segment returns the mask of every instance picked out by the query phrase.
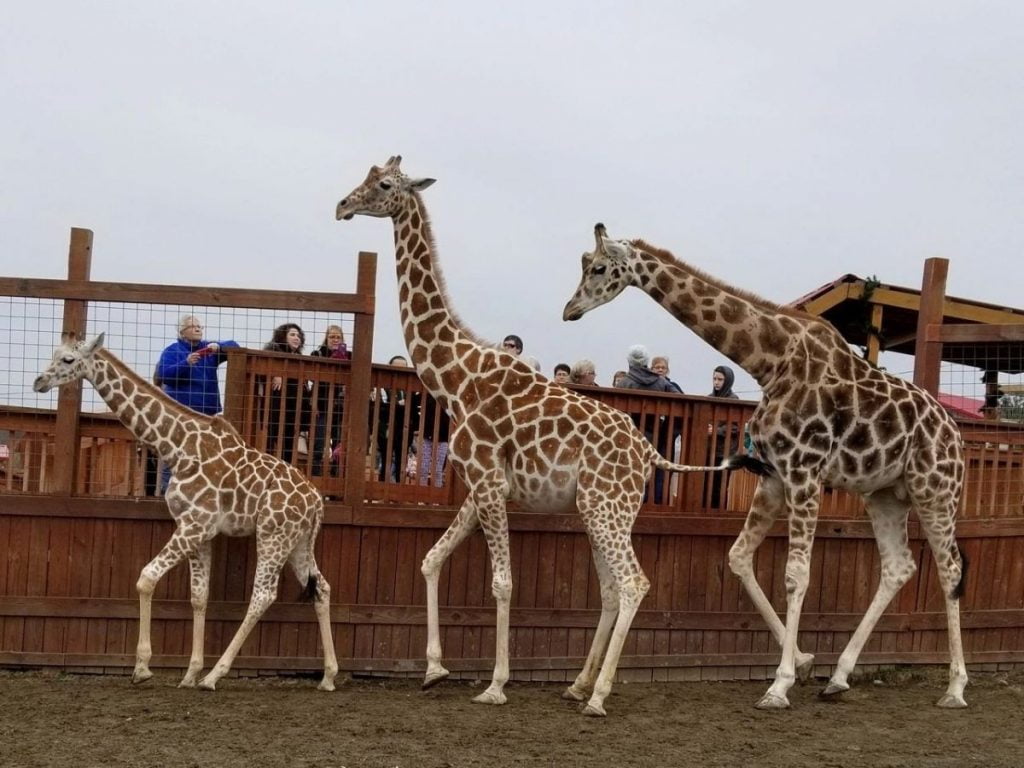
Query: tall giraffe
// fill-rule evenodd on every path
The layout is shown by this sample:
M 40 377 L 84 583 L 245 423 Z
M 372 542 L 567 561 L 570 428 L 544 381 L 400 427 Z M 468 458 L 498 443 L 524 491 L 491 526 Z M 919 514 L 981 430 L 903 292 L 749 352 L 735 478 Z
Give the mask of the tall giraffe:
M 497 604 L 495 669 L 490 686 L 473 700 L 479 703 L 504 704 L 503 688 L 509 677 L 508 644 L 511 579 L 506 501 L 511 500 L 527 511 L 556 512 L 577 508 L 588 534 L 601 589 L 602 613 L 584 668 L 563 697 L 582 702 L 592 690 L 583 714 L 601 716 L 630 623 L 649 586 L 633 549 L 630 534 L 652 466 L 673 471 L 716 469 L 672 464 L 659 456 L 624 413 L 551 382 L 517 357 L 482 342 L 449 310 L 426 209 L 419 193 L 435 180 L 409 178 L 400 171 L 400 155 L 371 168 L 364 182 L 337 204 L 336 218 L 347 220 L 358 214 L 393 219 L 401 319 L 409 355 L 424 386 L 457 422 L 450 439 L 452 464 L 467 486 L 468 495 L 452 523 L 421 563 L 427 590 L 428 626 L 426 689 L 449 675 L 442 664 L 438 609 L 438 582 L 441 567 L 455 547 L 481 525 L 492 564 L 492 591 Z
M 32 388 L 38 393 L 84 378 L 90 383 L 137 440 L 157 453 L 173 472 L 164 497 L 178 528 L 157 556 L 142 569 L 137 585 L 140 601 L 140 623 L 133 683 L 140 683 L 152 677 L 149 665 L 152 654 L 150 633 L 152 596 L 160 579 L 183 559 L 189 559 L 193 628 L 192 647 L 188 670 L 178 687 L 195 687 L 204 662 L 204 630 L 210 578 L 211 542 L 220 532 L 230 536 L 256 536 L 257 564 L 251 600 L 244 621 L 214 667 L 197 686 L 210 691 L 229 670 L 241 646 L 263 613 L 276 599 L 280 571 L 287 561 L 305 588 L 304 598 L 313 598 L 324 651 L 324 675 L 318 688 L 332 691 L 338 668 L 331 632 L 329 608 L 330 587 L 317 567 L 313 547 L 324 516 L 321 494 L 293 467 L 245 444 L 233 427 L 221 417 L 202 415 L 178 403 L 138 375 L 103 346 L 104 333 L 88 344 L 77 343 L 69 333 L 55 352 L 51 363 L 36 379 Z
M 897 591 L 917 568 L 907 542 L 907 515 L 913 508 L 930 545 L 945 597 L 951 660 L 949 686 L 937 705 L 950 708 L 967 706 L 962 694 L 967 680 L 960 633 L 959 598 L 963 593 L 967 563 L 955 540 L 954 525 L 965 472 L 961 434 L 952 419 L 931 395 L 906 381 L 878 369 L 854 354 L 831 324 L 732 287 L 641 241 L 609 240 L 601 223 L 595 228 L 596 250 L 583 254 L 581 283 L 563 311 L 564 320 L 573 320 L 614 298 L 629 285 L 642 289 L 692 331 L 750 373 L 763 389 L 762 398 L 749 424 L 753 444 L 772 471 L 760 481 L 742 532 L 729 552 L 729 562 L 783 650 L 773 684 L 757 705 L 765 709 L 789 707 L 787 696 L 797 673 L 810 675 L 814 656 L 798 652 L 797 637 L 801 608 L 808 583 L 812 547 L 822 487 L 845 489 L 863 495 L 881 556 L 881 579 L 871 604 L 841 656 L 823 696 L 848 690 L 847 679 L 875 623 Z M 789 550 L 785 574 L 788 607 L 784 626 L 755 579 L 752 556 L 776 518 L 785 513 L 788 519 Z

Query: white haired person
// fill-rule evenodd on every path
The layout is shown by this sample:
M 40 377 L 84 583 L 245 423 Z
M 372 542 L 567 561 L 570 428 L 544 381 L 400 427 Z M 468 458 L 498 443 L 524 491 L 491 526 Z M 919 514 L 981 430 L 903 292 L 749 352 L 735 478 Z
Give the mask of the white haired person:
M 203 326 L 199 317 L 191 313 L 181 316 L 178 325 L 178 338 L 161 352 L 155 374 L 155 382 L 175 401 L 200 413 L 213 416 L 222 411 L 217 373 L 218 366 L 227 360 L 226 349 L 240 347 L 234 340 L 208 341 L 203 338 Z M 170 478 L 169 468 L 164 467 L 161 478 L 160 492 L 164 491 Z

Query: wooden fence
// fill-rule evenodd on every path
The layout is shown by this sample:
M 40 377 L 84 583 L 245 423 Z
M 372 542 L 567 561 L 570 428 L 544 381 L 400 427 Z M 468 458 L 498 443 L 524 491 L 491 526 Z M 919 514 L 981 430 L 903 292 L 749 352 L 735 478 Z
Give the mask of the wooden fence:
M 63 394 L 57 412 L 0 406 L 0 428 L 12 435 L 0 502 L 0 665 L 122 671 L 133 665 L 138 603 L 133 584 L 173 530 L 161 498 L 145 495 L 145 457 L 111 417 L 62 413 Z M 331 497 L 317 550 L 321 568 L 331 584 L 336 648 L 342 668 L 356 673 L 420 674 L 425 645 L 425 600 L 419 562 L 452 518 L 464 491 L 448 470 L 441 486 L 425 486 L 404 474 L 405 444 L 423 444 L 425 418 L 411 419 L 412 404 L 432 408 L 411 370 L 369 364 L 371 328 L 364 323 L 352 362 L 315 361 L 247 350 L 230 354 L 224 412 L 246 438 L 260 445 L 273 414 L 260 400 L 259 382 L 274 374 L 312 382 L 311 425 L 331 422 L 338 391 L 344 392 L 340 430 L 345 450 L 312 479 Z M 716 494 L 709 478 L 687 475 L 667 484 L 664 496 L 643 505 L 633 540 L 652 587 L 635 620 L 620 665 L 620 678 L 637 680 L 771 677 L 779 654 L 766 628 L 728 567 L 726 554 L 742 523 L 753 488 L 750 476 L 734 473 Z M 980 421 L 961 424 L 969 451 L 968 479 L 956 534 L 973 563 L 963 606 L 964 644 L 971 666 L 1024 662 L 1024 432 L 1018 426 Z M 586 537 L 575 515 L 522 513 L 512 509 L 510 519 L 514 587 L 511 648 L 514 679 L 571 680 L 581 666 L 599 616 L 600 601 Z M 843 493 L 825 493 L 801 628 L 800 649 L 816 653 L 819 673 L 827 674 L 870 601 L 878 579 L 878 553 L 860 503 Z M 652 430 L 653 441 L 686 463 L 703 463 L 718 452 L 718 441 L 737 442 L 755 403 L 592 388 L 585 392 L 633 415 Z M 446 664 L 459 675 L 486 676 L 493 666 L 494 612 L 486 545 L 478 533 L 455 551 L 440 580 L 441 618 Z M 913 521 L 910 542 L 919 569 L 880 621 L 861 659 L 864 665 L 947 662 L 944 607 L 928 548 Z M 242 649 L 234 669 L 243 674 L 317 670 L 321 666 L 312 607 L 295 602 L 300 586 L 285 580 L 280 597 Z M 248 600 L 255 554 L 252 540 L 221 539 L 214 548 L 212 593 L 207 620 L 207 657 L 219 655 L 238 625 Z M 189 649 L 191 612 L 186 568 L 177 568 L 157 587 L 153 611 L 154 666 L 185 668 Z M 785 531 L 780 523 L 759 550 L 754 566 L 775 608 L 784 610 Z M 82 282 L 0 279 L 0 293 L 92 300 L 97 289 Z M 360 293 L 342 299 L 372 320 L 372 280 L 363 279 Z M 139 302 L 166 295 L 166 287 L 134 287 Z M 404 421 L 391 409 L 383 403 L 407 403 Z M 312 474 L 313 455 L 293 459 Z M 400 464 L 392 476 L 396 440 Z

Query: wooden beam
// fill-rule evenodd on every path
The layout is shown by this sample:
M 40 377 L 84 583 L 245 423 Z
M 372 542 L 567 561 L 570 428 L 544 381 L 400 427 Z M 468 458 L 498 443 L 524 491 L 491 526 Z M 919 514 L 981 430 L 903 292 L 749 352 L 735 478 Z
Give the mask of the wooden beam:
M 47 489 L 57 493 L 70 495 L 74 491 L 79 453 L 79 424 L 83 383 L 81 379 L 59 387 L 54 444 L 54 470 Z M 90 278 L 93 234 L 90 229 L 71 228 L 68 263 L 68 281 L 86 282 Z M 87 319 L 88 302 L 84 300 L 68 298 L 64 301 L 62 325 L 62 335 L 71 333 L 78 339 L 84 339 Z
M 220 306 L 246 308 L 281 309 L 292 311 L 320 311 L 338 313 L 373 312 L 372 298 L 355 294 L 246 289 L 237 288 L 101 282 L 72 279 L 68 280 L 0 277 L 0 296 L 110 302 L 145 303 L 162 305 L 177 304 L 192 306 Z
M 372 252 L 359 252 L 357 278 L 357 294 L 365 299 L 366 308 L 355 316 L 354 324 L 350 390 L 346 395 L 347 408 L 349 412 L 347 441 L 345 461 L 345 488 L 344 501 L 351 507 L 362 507 L 365 502 L 365 466 L 368 438 L 368 424 L 365 416 L 370 397 L 371 384 L 377 254 Z
M 884 307 L 880 304 L 873 304 L 871 314 L 870 323 L 871 327 L 868 332 L 866 348 L 866 360 L 877 367 L 881 341 L 879 337 L 882 327 Z
M 939 258 L 926 259 L 922 284 L 920 310 L 918 316 L 918 334 L 915 346 L 915 358 L 913 383 L 934 395 L 938 395 L 942 348 L 941 343 L 926 341 L 927 326 L 936 325 L 943 323 L 943 311 L 948 270 L 948 260 Z
M 971 323 L 961 324 L 936 324 L 927 326 L 925 331 L 926 341 L 944 343 L 963 343 L 967 344 L 1006 341 L 1011 342 L 1024 342 L 1024 325 L 1012 324 L 996 324 L 992 325 Z
M 836 286 L 827 292 L 799 306 L 800 310 L 815 316 L 821 316 L 830 309 L 844 302 L 850 297 L 851 285 L 856 285 L 862 287 L 860 284 L 843 283 Z

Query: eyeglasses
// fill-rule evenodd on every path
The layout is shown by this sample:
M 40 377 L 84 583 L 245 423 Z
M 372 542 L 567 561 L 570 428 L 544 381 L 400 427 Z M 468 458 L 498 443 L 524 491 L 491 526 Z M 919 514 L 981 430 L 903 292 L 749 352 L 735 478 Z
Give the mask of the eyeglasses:
M 202 330 L 203 326 L 202 325 L 192 324 L 194 325 L 189 325 L 184 327 L 182 330 Z
M 517 344 L 514 342 L 507 341 L 502 343 L 502 346 L 505 348 L 518 349 Z

